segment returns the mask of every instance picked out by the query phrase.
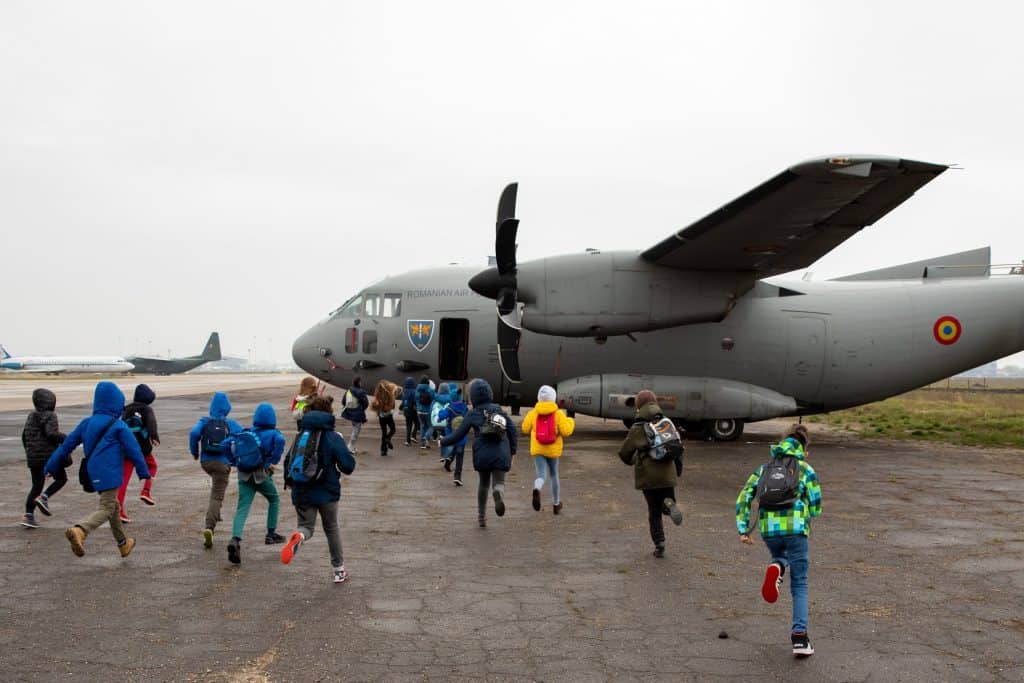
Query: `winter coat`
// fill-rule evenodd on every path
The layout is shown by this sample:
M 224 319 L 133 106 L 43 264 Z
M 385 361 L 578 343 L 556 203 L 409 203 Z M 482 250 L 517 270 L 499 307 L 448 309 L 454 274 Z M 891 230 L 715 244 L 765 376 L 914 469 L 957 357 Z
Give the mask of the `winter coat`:
M 123 463 L 126 456 L 131 460 L 140 479 L 150 479 L 150 473 L 136 438 L 120 418 L 124 408 L 124 395 L 115 383 L 104 381 L 97 384 L 94 395 L 92 416 L 80 422 L 51 456 L 45 466 L 44 474 L 54 474 L 57 470 L 72 465 L 70 455 L 80 444 L 88 447 L 86 468 L 94 489 L 98 493 L 120 487 L 123 481 Z M 102 433 L 103 438 L 96 442 Z
M 560 410 L 554 402 L 543 401 L 538 403 L 528 413 L 522 422 L 521 429 L 524 434 L 530 434 L 530 453 L 534 456 L 543 456 L 551 458 L 557 458 L 561 456 L 563 449 L 563 438 L 573 434 L 575 426 L 575 421 Z M 556 440 L 551 444 L 542 444 L 537 441 L 535 430 L 537 417 L 551 414 L 555 414 Z
M 471 428 L 474 432 L 473 451 L 473 466 L 476 471 L 510 471 L 511 461 L 517 450 L 517 428 L 509 416 L 505 414 L 497 404 L 493 403 L 493 394 L 490 386 L 486 381 L 478 380 L 471 385 L 470 394 L 473 408 L 465 417 L 459 429 L 441 440 L 441 446 L 451 446 L 465 439 Z M 480 431 L 486 420 L 485 411 L 489 413 L 498 413 L 505 417 L 507 423 L 506 438 L 499 441 L 491 441 L 481 436 Z
M 446 392 L 444 393 L 439 392 L 435 393 L 434 400 L 431 405 L 430 410 L 431 422 L 432 426 L 436 426 L 434 423 L 436 418 L 438 423 L 443 423 L 444 421 L 440 414 L 450 403 L 450 394 Z M 443 428 L 446 436 L 449 432 L 446 424 Z
M 149 404 L 138 402 L 134 402 L 127 405 L 122 415 L 122 419 L 127 420 L 133 413 L 137 413 L 141 418 L 145 434 L 139 433 L 135 434 L 140 447 L 144 455 L 150 455 L 153 451 L 153 441 L 159 442 L 160 441 L 155 413 Z
M 461 416 L 465 417 L 469 411 L 468 407 L 462 400 L 456 400 L 449 403 L 441 412 L 439 417 L 446 422 L 445 436 L 449 436 L 453 433 L 452 426 L 453 421 L 457 416 Z M 464 448 L 468 441 L 468 432 L 461 440 L 453 445 L 460 448 Z
M 791 508 L 780 510 L 771 510 L 759 509 L 759 531 L 763 537 L 798 535 L 810 536 L 810 519 L 821 514 L 822 509 L 820 484 L 813 468 L 805 460 L 804 446 L 796 438 L 788 438 L 770 448 L 771 458 L 794 457 L 799 463 L 801 471 L 797 494 L 797 500 Z M 736 500 L 736 519 L 737 529 L 740 534 L 749 534 L 750 528 L 751 504 L 756 495 L 757 486 L 765 466 L 763 463 L 751 474 Z
M 222 419 L 226 421 L 229 435 L 242 431 L 242 427 L 234 420 L 226 419 L 231 410 L 231 405 L 227 395 L 222 392 L 217 392 L 211 399 L 209 416 L 201 417 L 189 434 L 189 450 L 194 458 L 199 458 L 201 462 L 218 461 L 230 466 L 230 453 L 228 449 L 224 449 L 219 453 L 200 453 L 200 444 L 204 426 L 212 419 Z
M 402 394 L 399 409 L 403 414 L 415 413 L 417 409 L 415 404 L 416 394 L 416 383 L 413 378 L 409 377 L 404 380 Z
M 368 393 L 364 389 L 357 387 L 353 387 L 347 390 L 356 398 L 358 405 L 356 408 L 345 408 L 341 414 L 342 419 L 355 423 L 367 423 L 366 410 L 369 405 Z
M 56 406 L 56 397 L 54 393 L 46 389 L 35 389 L 32 395 L 35 410 L 27 416 L 21 437 L 26 456 L 28 467 L 43 467 L 53 452 L 67 436 L 59 430 L 58 418 L 54 411 Z
M 663 417 L 660 407 L 654 402 L 645 405 L 638 410 L 635 421 L 619 451 L 619 457 L 625 464 L 634 466 L 635 476 L 635 489 L 644 490 L 675 487 L 677 483 L 677 461 L 668 459 L 660 461 L 652 459 L 647 452 L 649 443 L 643 427 L 646 423 L 655 422 Z
M 431 406 L 435 397 L 435 391 L 428 384 L 424 383 L 418 385 L 415 390 L 414 407 L 417 413 L 424 414 L 429 414 Z M 430 400 L 424 406 L 421 402 L 421 395 L 426 394 Z
M 341 435 L 335 431 L 335 417 L 329 413 L 320 411 L 306 411 L 300 425 L 301 430 L 323 430 L 319 451 L 322 462 L 323 474 L 315 481 L 305 484 L 291 483 L 292 501 L 295 506 L 318 505 L 339 501 L 341 493 L 340 474 L 350 474 L 355 470 L 356 462 Z
M 268 403 L 260 403 L 254 413 L 252 429 L 258 439 L 263 456 L 262 465 L 254 471 L 248 472 L 238 471 L 238 480 L 243 481 L 252 481 L 258 485 L 271 475 L 269 469 L 280 462 L 286 443 L 285 437 L 276 427 L 276 414 L 272 406 Z M 226 443 L 229 451 L 234 437 L 229 437 Z

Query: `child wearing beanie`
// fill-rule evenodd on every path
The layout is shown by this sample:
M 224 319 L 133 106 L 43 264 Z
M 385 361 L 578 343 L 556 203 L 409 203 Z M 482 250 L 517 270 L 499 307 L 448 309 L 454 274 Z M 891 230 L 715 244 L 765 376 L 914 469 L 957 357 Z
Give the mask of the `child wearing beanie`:
M 552 496 L 552 512 L 556 515 L 560 513 L 563 507 L 560 497 L 560 483 L 558 463 L 563 451 L 563 439 L 574 433 L 575 421 L 558 408 L 556 401 L 556 390 L 551 386 L 543 385 L 538 392 L 537 401 L 534 407 L 525 417 L 521 425 L 522 433 L 530 435 L 530 452 L 534 462 L 536 474 L 532 495 L 532 506 L 535 511 L 541 511 L 541 491 L 548 475 L 550 475 Z
M 152 496 L 152 486 L 158 467 L 154 452 L 159 446 L 160 441 L 157 422 L 152 405 L 156 397 L 155 393 L 147 384 L 139 384 L 134 391 L 133 402 L 128 404 L 123 411 L 122 418 L 138 442 L 151 476 L 143 481 L 143 486 L 139 499 L 147 505 L 154 506 L 155 502 Z M 129 459 L 123 462 L 123 479 L 117 495 L 121 523 L 130 523 L 124 503 L 131 474 L 134 465 Z

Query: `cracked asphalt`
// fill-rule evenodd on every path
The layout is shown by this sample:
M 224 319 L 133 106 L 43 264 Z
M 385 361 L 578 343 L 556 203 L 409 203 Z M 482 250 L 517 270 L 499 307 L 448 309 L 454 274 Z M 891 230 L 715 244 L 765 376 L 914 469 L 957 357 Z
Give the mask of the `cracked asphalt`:
M 128 489 L 136 551 L 122 561 L 106 528 L 88 538 L 85 558 L 74 558 L 61 532 L 96 503 L 71 480 L 37 531 L 17 526 L 29 480 L 18 438 L 26 412 L 0 412 L 0 540 L 0 669 L 3 680 L 304 681 L 540 680 L 547 681 L 717 680 L 856 681 L 1024 681 L 1024 519 L 1020 499 L 1024 463 L 1021 452 L 864 441 L 813 431 L 810 458 L 822 481 L 824 513 L 814 524 L 811 541 L 810 632 L 817 654 L 803 661 L 789 655 L 789 584 L 775 606 L 760 600 L 760 581 L 767 554 L 762 543 L 741 547 L 734 528 L 734 498 L 747 475 L 764 459 L 783 422 L 750 425 L 742 443 L 689 442 L 680 499 L 685 517 L 682 527 L 667 526 L 667 558 L 652 558 L 643 498 L 632 486 L 632 472 L 614 454 L 625 432 L 616 422 L 581 417 L 561 463 L 564 512 L 553 517 L 548 490 L 541 513 L 530 508 L 533 464 L 521 453 L 508 480 L 508 513 L 500 520 L 490 510 L 486 530 L 476 527 L 475 474 L 467 464 L 466 487 L 456 489 L 437 463 L 437 452 L 404 447 L 398 437 L 393 457 L 379 458 L 376 419 L 362 431 L 357 471 L 342 483 L 341 524 L 349 582 L 332 585 L 326 544 L 320 529 L 288 567 L 278 561 L 279 546 L 262 545 L 266 506 L 258 496 L 250 515 L 239 568 L 228 564 L 225 549 L 237 494 L 232 483 L 213 550 L 204 550 L 199 536 L 210 482 L 187 453 L 186 433 L 208 406 L 209 393 L 157 400 L 162 437 L 154 509 L 141 506 L 137 481 Z M 285 412 L 292 388 L 278 387 L 232 391 L 233 417 L 247 421 L 257 401 L 272 401 L 290 438 Z M 88 410 L 80 406 L 57 410 L 65 432 Z M 296 517 L 285 495 L 280 526 L 288 532 Z

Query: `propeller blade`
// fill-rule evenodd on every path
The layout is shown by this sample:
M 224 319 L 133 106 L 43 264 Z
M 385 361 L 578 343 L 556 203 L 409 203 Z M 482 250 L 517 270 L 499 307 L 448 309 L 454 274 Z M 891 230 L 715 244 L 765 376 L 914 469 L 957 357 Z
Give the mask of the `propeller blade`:
M 507 218 L 497 225 L 495 247 L 496 263 L 499 275 L 505 276 L 510 275 L 514 277 L 517 271 L 516 264 L 516 239 L 519 220 L 514 218 Z
M 496 224 L 500 225 L 506 218 L 515 218 L 516 208 L 518 183 L 511 183 L 504 188 L 500 197 L 498 207 Z
M 518 357 L 518 350 L 521 337 L 521 331 L 508 325 L 503 318 L 499 318 L 497 325 L 498 346 L 499 354 L 499 364 L 505 377 L 510 382 L 518 384 L 521 380 L 521 376 Z

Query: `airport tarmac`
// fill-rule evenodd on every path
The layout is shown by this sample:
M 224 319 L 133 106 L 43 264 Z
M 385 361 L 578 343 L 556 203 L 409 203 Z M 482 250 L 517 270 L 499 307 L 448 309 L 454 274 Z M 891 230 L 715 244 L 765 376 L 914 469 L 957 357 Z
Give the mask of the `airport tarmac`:
M 279 546 L 262 545 L 266 505 L 258 498 L 249 517 L 240 567 L 229 565 L 224 549 L 237 496 L 232 484 L 213 551 L 203 549 L 199 536 L 210 482 L 186 451 L 186 432 L 206 410 L 207 393 L 173 398 L 167 392 L 155 404 L 164 440 L 153 509 L 138 503 L 138 481 L 128 489 L 136 551 L 122 561 L 106 528 L 89 537 L 85 558 L 72 556 L 62 530 L 96 503 L 72 481 L 52 502 L 53 516 L 34 532 L 17 526 L 29 480 L 17 438 L 25 412 L 0 413 L 0 554 L 1 666 L 3 680 L 378 681 L 462 680 L 571 681 L 693 680 L 880 681 L 1024 681 L 1024 518 L 1020 498 L 1024 462 L 1021 451 L 968 449 L 856 440 L 812 431 L 811 459 L 822 481 L 824 510 L 811 535 L 810 632 L 817 654 L 803 661 L 790 656 L 788 582 L 777 605 L 764 604 L 758 591 L 767 554 L 761 542 L 742 547 L 734 529 L 734 499 L 746 477 L 764 458 L 782 423 L 752 424 L 740 444 L 689 443 L 680 497 L 685 517 L 682 527 L 667 525 L 667 558 L 652 558 L 644 501 L 615 453 L 624 433 L 619 423 L 583 417 L 562 461 L 563 514 L 552 516 L 548 490 L 541 513 L 530 508 L 533 464 L 520 454 L 509 477 L 507 515 L 476 527 L 476 476 L 467 465 L 466 487 L 456 489 L 438 464 L 436 452 L 402 446 L 402 419 L 393 457 L 379 457 L 376 419 L 360 435 L 358 468 L 343 484 L 341 524 L 349 582 L 332 585 L 326 545 L 320 529 L 288 567 L 278 561 Z M 272 401 L 288 435 L 291 387 L 232 391 L 235 418 L 247 419 L 258 401 Z M 285 493 L 280 526 L 286 533 L 296 518 Z M 68 432 L 83 409 L 58 411 Z

